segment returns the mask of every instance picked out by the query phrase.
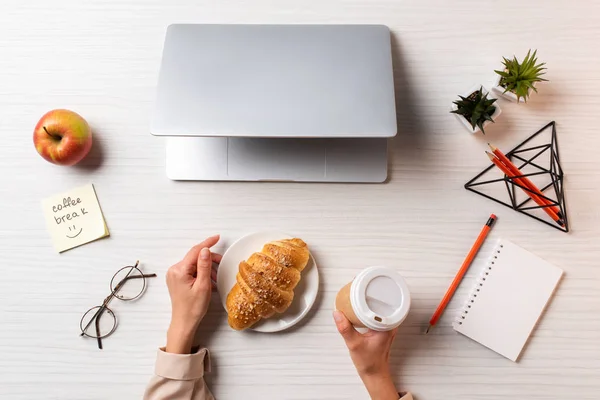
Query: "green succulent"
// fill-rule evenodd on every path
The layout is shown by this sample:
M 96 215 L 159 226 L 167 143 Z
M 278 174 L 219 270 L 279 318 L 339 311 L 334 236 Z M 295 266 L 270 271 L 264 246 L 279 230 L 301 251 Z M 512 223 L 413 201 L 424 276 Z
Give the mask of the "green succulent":
M 522 97 L 526 103 L 528 97 L 528 93 L 530 89 L 537 91 L 534 85 L 537 82 L 548 81 L 540 77 L 545 73 L 546 68 L 544 67 L 545 63 L 537 64 L 536 49 L 532 55 L 530 49 L 521 64 L 514 55 L 513 60 L 503 57 L 504 71 L 494 70 L 501 77 L 499 85 L 504 88 L 504 93 L 511 90 L 517 97 L 517 103 Z
M 453 102 L 457 107 L 457 109 L 450 112 L 463 116 L 470 124 L 474 130 L 477 125 L 483 134 L 485 134 L 483 125 L 485 121 L 489 121 L 494 122 L 492 116 L 496 110 L 496 108 L 493 104 L 498 99 L 488 99 L 488 94 L 483 92 L 483 87 L 480 87 L 480 89 L 472 93 L 467 97 L 459 96 L 460 99 Z

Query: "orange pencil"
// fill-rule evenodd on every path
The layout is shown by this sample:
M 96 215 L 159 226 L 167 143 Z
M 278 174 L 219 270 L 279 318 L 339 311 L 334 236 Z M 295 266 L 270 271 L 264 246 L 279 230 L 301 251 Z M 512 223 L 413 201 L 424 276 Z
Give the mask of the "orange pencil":
M 559 226 L 564 226 L 564 222 L 562 220 L 551 208 L 547 207 L 548 204 L 535 194 L 524 190 L 525 193 L 535 202 L 540 206 L 542 210 L 548 214 Z M 510 177 L 513 177 L 513 181 L 519 185 L 527 187 L 521 178 L 515 178 L 514 177 L 514 173 L 503 163 L 493 154 L 486 152 L 491 161 L 506 175 Z
M 482 229 L 474 244 L 463 262 L 463 263 L 434 313 L 429 322 L 429 326 L 425 333 L 427 334 L 433 326 L 435 326 L 459 285 L 472 262 L 486 238 L 497 217 L 492 213 L 487 222 Z
M 545 204 L 549 205 L 553 212 L 557 214 L 558 217 L 562 219 L 562 216 L 558 207 L 552 206 L 550 201 L 545 198 L 544 195 L 531 180 L 527 177 L 523 176 L 521 179 L 526 187 L 536 194 Z M 492 151 L 500 160 L 503 163 L 512 171 L 514 176 L 520 176 L 524 175 L 515 164 L 511 162 L 509 158 L 496 147 L 488 143 L 488 145 Z

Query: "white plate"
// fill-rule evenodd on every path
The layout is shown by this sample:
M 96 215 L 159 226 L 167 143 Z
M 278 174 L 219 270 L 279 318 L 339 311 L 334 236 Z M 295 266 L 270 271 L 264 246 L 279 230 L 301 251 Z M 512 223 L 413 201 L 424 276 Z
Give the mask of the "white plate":
M 275 332 L 284 330 L 294 325 L 304 318 L 314 303 L 319 289 L 319 278 L 317 266 L 311 254 L 309 261 L 302 273 L 302 277 L 298 285 L 294 290 L 294 299 L 290 307 L 283 314 L 276 314 L 270 318 L 261 320 L 250 328 L 259 332 Z M 288 235 L 278 232 L 268 231 L 253 233 L 243 237 L 231 245 L 224 254 L 218 270 L 217 279 L 218 292 L 225 309 L 227 295 L 235 284 L 240 262 L 248 259 L 252 253 L 261 251 L 266 243 L 277 240 L 292 238 Z

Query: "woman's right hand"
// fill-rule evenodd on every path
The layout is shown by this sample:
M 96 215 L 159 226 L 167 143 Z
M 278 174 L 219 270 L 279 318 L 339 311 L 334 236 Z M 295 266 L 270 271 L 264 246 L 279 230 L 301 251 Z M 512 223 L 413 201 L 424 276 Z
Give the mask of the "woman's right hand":
M 373 400 L 398 400 L 399 396 L 393 381 L 389 364 L 390 353 L 392 344 L 398 329 L 386 332 L 379 332 L 370 330 L 366 333 L 362 334 L 357 331 L 341 311 L 334 311 L 334 319 L 338 330 L 342 336 L 349 350 L 351 358 L 358 372 L 370 395 Z

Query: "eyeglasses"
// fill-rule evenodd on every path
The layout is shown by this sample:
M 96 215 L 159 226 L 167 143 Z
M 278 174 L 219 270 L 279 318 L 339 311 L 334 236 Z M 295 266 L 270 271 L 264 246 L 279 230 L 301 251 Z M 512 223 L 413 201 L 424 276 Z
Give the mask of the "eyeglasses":
M 144 292 L 146 288 L 146 278 L 156 277 L 156 274 L 143 274 L 138 267 L 139 261 L 133 266 L 127 266 L 122 268 L 114 274 L 110 282 L 111 294 L 103 300 L 102 305 L 91 308 L 84 314 L 80 322 L 81 336 L 83 336 L 97 339 L 99 349 L 103 349 L 102 339 L 111 335 L 117 329 L 117 319 L 114 312 L 107 306 L 113 298 L 125 301 L 131 301 L 140 297 Z M 104 318 L 100 317 L 107 316 Z

